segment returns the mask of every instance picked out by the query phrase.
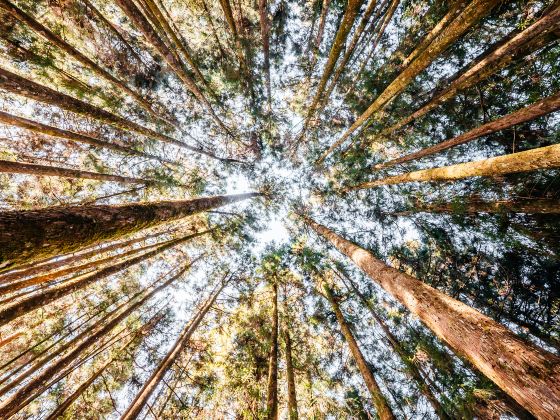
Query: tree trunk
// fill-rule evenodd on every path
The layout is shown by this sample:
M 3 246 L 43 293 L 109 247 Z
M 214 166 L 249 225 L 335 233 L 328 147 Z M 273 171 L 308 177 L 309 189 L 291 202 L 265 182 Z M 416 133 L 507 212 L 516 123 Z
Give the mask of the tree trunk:
M 345 188 L 344 192 L 355 190 L 371 188 L 383 185 L 391 185 L 409 182 L 425 182 L 454 180 L 478 176 L 495 176 L 541 169 L 547 169 L 560 167 L 560 144 L 537 148 L 521 152 L 475 161 L 436 168 L 416 171 L 380 179 L 376 181 L 367 182 Z
M 156 112 L 150 103 L 139 94 L 130 88 L 124 83 L 102 68 L 93 61 L 81 53 L 37 21 L 7 0 L 0 0 L 0 6 L 17 19 L 25 23 L 37 33 L 65 52 L 100 77 L 110 83 L 119 91 L 123 91 L 132 96 L 141 107 L 156 118 L 170 124 L 174 124 L 172 121 Z
M 432 392 L 428 385 L 425 381 L 419 367 L 414 364 L 409 358 L 409 356 L 398 340 L 393 334 L 383 320 L 374 310 L 371 304 L 359 290 L 351 279 L 347 278 L 346 279 L 350 285 L 348 289 L 356 294 L 362 303 L 385 333 L 387 340 L 391 347 L 399 357 L 409 374 L 416 383 L 420 391 L 427 399 L 440 419 L 450 419 L 439 402 L 437 398 Z M 343 277 L 337 272 L 339 277 L 348 288 Z
M 284 336 L 286 348 L 286 355 L 285 353 L 286 361 L 287 380 L 288 390 L 288 420 L 298 420 L 298 412 L 296 392 L 295 383 L 295 375 L 293 366 L 292 347 L 291 337 L 290 336 L 288 326 L 285 326 Z
M 161 157 L 133 149 L 128 147 L 98 139 L 94 137 L 65 130 L 37 122 L 1 111 L 0 112 L 0 122 L 42 134 L 63 139 L 74 142 L 88 144 L 95 147 L 103 148 L 112 150 L 129 155 L 134 155 L 151 159 L 155 159 L 161 162 L 172 164 L 176 163 Z
M 313 51 L 313 55 L 311 61 L 310 68 L 309 72 L 312 73 L 318 58 L 318 55 L 322 41 L 323 37 L 326 20 L 331 0 L 322 0 L 322 7 L 317 34 L 315 39 Z
M 557 6 L 520 33 L 510 37 L 496 48 L 489 52 L 484 53 L 481 58 L 475 61 L 468 70 L 460 72 L 443 90 L 439 92 L 426 104 L 412 114 L 390 127 L 382 131 L 381 135 L 388 135 L 400 128 L 419 118 L 457 94 L 458 90 L 463 90 L 474 85 L 494 73 L 503 68 L 515 59 L 542 47 L 552 40 L 547 36 L 560 28 L 560 6 Z
M 152 290 L 140 300 L 131 305 L 118 315 L 95 331 L 91 331 L 91 335 L 63 356 L 50 365 L 31 381 L 19 389 L 9 398 L 3 401 L 0 405 L 0 418 L 7 418 L 14 414 L 27 404 L 27 400 L 37 390 L 41 388 L 55 375 L 65 367 L 71 363 L 85 350 L 94 345 L 104 336 L 135 310 L 148 301 L 154 294 L 170 285 L 174 281 L 179 278 L 186 272 L 190 265 L 186 265 L 183 269 L 166 281 Z
M 270 52 L 269 35 L 270 23 L 268 17 L 268 9 L 267 0 L 259 0 L 259 16 L 261 32 L 263 47 L 264 61 L 265 81 L 267 93 L 268 105 L 268 113 L 270 119 L 272 97 L 271 92 L 270 65 Z
M 5 307 L 0 311 L 0 326 L 4 325 L 34 310 L 77 291 L 81 290 L 93 283 L 131 267 L 163 252 L 168 249 L 192 239 L 210 232 L 211 231 L 205 231 L 197 233 L 163 243 L 154 250 L 101 269 L 95 272 L 82 275 L 61 284 L 45 290 L 13 304 Z
M 538 418 L 553 420 L 560 409 L 560 357 L 539 348 L 521 339 L 500 324 L 470 307 L 450 297 L 415 278 L 388 266 L 368 252 L 307 217 L 302 216 L 303 220 L 315 231 L 329 241 L 341 252 L 347 256 L 371 278 L 415 315 L 443 341 L 460 356 L 466 359 L 521 405 Z
M 276 283 L 272 285 L 273 294 L 272 301 L 272 321 L 271 344 L 271 348 L 269 356 L 269 362 L 267 392 L 267 407 L 266 411 L 267 419 L 272 420 L 278 419 L 278 339 L 278 287 Z
M 560 214 L 560 200 L 543 198 L 516 199 L 497 201 L 483 201 L 472 199 L 466 197 L 455 203 L 417 203 L 412 210 L 405 212 L 406 213 L 426 212 L 431 213 L 452 213 L 459 214 L 466 213 L 470 214 L 487 213 L 497 213 L 495 214 L 510 213 L 541 214 Z
M 408 86 L 418 74 L 424 70 L 444 51 L 451 45 L 471 27 L 492 10 L 492 8 L 500 2 L 499 0 L 472 0 L 468 6 L 461 10 L 461 14 L 448 24 L 424 51 L 386 87 L 384 91 L 380 94 L 368 108 L 319 159 L 318 163 L 323 162 L 325 158 L 373 115 L 385 106 Z
M 224 280 L 218 289 L 210 298 L 204 306 L 199 310 L 197 314 L 185 327 L 172 347 L 149 378 L 126 411 L 121 417 L 121 420 L 129 420 L 138 418 L 139 415 L 154 391 L 162 380 L 166 373 L 177 360 L 189 342 L 191 337 L 203 319 L 206 314 L 212 307 L 216 299 L 228 282 Z
M 353 357 L 356 363 L 370 393 L 378 415 L 381 420 L 389 420 L 396 419 L 380 388 L 352 333 L 350 327 L 344 317 L 337 301 L 333 295 L 332 291 L 328 285 L 324 284 L 323 289 L 327 298 L 330 302 L 338 322 L 342 333 L 349 347 Z
M 6 211 L 0 213 L 0 267 L 4 268 L 31 261 L 77 250 L 106 240 L 117 239 L 129 234 L 151 227 L 228 204 L 261 195 L 258 192 L 226 196 L 218 196 L 179 201 L 166 201 L 146 203 L 135 203 L 119 205 L 97 205 L 56 207 L 37 210 Z
M 373 166 L 376 169 L 384 169 L 399 164 L 415 160 L 437 153 L 455 146 L 469 142 L 483 136 L 502 130 L 509 128 L 515 125 L 530 121 L 556 111 L 560 109 L 560 91 L 533 104 L 471 130 L 458 136 L 435 145 L 384 163 Z
M 124 184 L 152 184 L 156 181 L 137 178 L 86 171 L 50 166 L 1 160 L 0 161 L 0 173 L 21 174 L 26 174 L 38 176 L 50 176 L 77 179 L 91 179 L 101 181 L 107 181 L 116 182 Z

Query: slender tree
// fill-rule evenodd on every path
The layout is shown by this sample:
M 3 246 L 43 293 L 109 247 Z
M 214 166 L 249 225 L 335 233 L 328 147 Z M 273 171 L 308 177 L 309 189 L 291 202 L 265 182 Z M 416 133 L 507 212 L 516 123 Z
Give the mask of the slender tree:
M 265 81 L 267 93 L 268 107 L 268 113 L 270 119 L 272 97 L 271 90 L 270 67 L 270 44 L 269 40 L 270 24 L 268 16 L 268 9 L 267 0 L 259 0 L 259 17 L 263 47 L 264 61 Z
M 126 411 L 121 417 L 121 420 L 129 420 L 137 418 L 153 393 L 169 369 L 176 361 L 182 353 L 189 342 L 193 333 L 195 332 L 205 316 L 214 304 L 216 299 L 228 282 L 224 279 L 221 283 L 216 292 L 214 292 L 192 320 L 185 326 L 174 344 L 136 396 Z
M 415 171 L 399 175 L 392 176 L 378 180 L 359 184 L 345 188 L 345 192 L 362 189 L 372 188 L 383 185 L 391 185 L 409 182 L 425 182 L 454 180 L 477 176 L 493 176 L 560 167 L 560 144 L 558 144 L 529 150 L 481 160 L 442 167 Z
M 530 121 L 556 111 L 560 110 L 560 91 L 533 104 L 490 122 L 482 125 L 458 136 L 435 145 L 421 150 L 381 164 L 375 165 L 373 169 L 382 169 L 407 162 L 419 159 L 437 153 L 455 146 L 469 142 L 483 136 L 491 134 L 497 131 L 507 129 L 515 125 Z
M 259 192 L 226 196 L 218 196 L 179 201 L 166 201 L 147 203 L 135 203 L 120 205 L 91 205 L 48 208 L 39 210 L 7 211 L 0 212 L 0 267 L 5 268 L 29 261 L 72 251 L 110 239 L 117 239 L 140 230 L 225 205 L 261 195 Z
M 310 74 L 312 73 L 315 67 L 318 57 L 318 55 L 323 38 L 324 30 L 329 8 L 330 6 L 331 0 L 322 0 L 322 4 L 321 13 L 319 20 L 319 25 L 317 33 L 314 39 L 312 52 L 313 52 L 309 69 Z M 313 35 L 313 33 L 310 34 Z
M 272 316 L 271 347 L 269 355 L 268 377 L 267 388 L 267 407 L 266 412 L 268 420 L 274 420 L 278 419 L 278 330 L 279 326 L 278 319 L 278 287 L 275 282 L 272 286 Z
M 295 375 L 293 363 L 292 348 L 292 343 L 288 325 L 286 325 L 284 331 L 284 338 L 286 350 L 285 356 L 286 358 L 286 366 L 288 394 L 288 420 L 298 420 L 298 409 L 296 393 L 295 382 Z
M 348 345 L 354 359 L 370 393 L 378 415 L 381 420 L 389 420 L 396 419 L 374 376 L 367 361 L 363 355 L 347 321 L 345 320 L 338 303 L 330 287 L 324 282 L 323 290 L 332 307 L 344 338 Z
M 416 316 L 455 352 L 466 359 L 503 390 L 534 415 L 539 418 L 552 420 L 560 409 L 560 388 L 557 384 L 560 380 L 560 357 L 546 351 L 518 337 L 505 327 L 458 300 L 452 298 L 417 279 L 391 267 L 376 258 L 372 254 L 338 235 L 326 227 L 305 216 L 301 216 L 307 225 L 330 242 L 342 253 L 348 257 L 372 279 Z

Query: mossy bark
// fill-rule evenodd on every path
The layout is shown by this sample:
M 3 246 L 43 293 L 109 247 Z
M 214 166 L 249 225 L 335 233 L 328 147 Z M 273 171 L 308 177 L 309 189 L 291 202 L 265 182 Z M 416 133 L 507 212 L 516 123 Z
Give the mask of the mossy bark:
M 218 196 L 181 201 L 167 201 L 118 205 L 92 205 L 49 208 L 40 210 L 5 211 L 0 213 L 0 267 L 4 268 L 31 261 L 77 250 L 106 240 L 117 239 L 140 230 L 225 205 L 260 195 L 256 193 L 250 193 L 227 196 Z
M 454 299 L 413 277 L 388 266 L 370 253 L 309 218 L 302 216 L 307 225 L 326 239 L 342 253 L 348 257 L 372 279 L 416 316 L 457 354 L 468 361 L 520 404 L 538 418 L 553 420 L 560 411 L 560 357 L 546 351 L 522 339 L 500 324 L 458 300 Z

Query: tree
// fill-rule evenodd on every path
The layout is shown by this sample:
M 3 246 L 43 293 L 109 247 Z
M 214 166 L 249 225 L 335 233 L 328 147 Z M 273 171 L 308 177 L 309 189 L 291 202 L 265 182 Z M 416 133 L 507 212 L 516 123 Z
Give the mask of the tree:
M 279 326 L 278 319 L 278 287 L 275 282 L 272 286 L 272 327 L 271 342 L 269 358 L 268 376 L 267 395 L 267 419 L 274 420 L 278 418 L 278 337 L 278 330 Z

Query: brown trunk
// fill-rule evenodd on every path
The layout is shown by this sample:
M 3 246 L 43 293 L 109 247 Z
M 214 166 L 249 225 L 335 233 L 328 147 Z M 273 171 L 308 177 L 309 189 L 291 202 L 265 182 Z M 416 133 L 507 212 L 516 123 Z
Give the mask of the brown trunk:
M 82 352 L 94 345 L 134 311 L 140 307 L 145 303 L 156 293 L 162 290 L 184 274 L 191 265 L 186 265 L 183 269 L 166 281 L 152 290 L 141 299 L 129 306 L 122 312 L 106 323 L 90 333 L 88 337 L 49 366 L 29 382 L 16 391 L 11 397 L 3 401 L 0 405 L 0 418 L 7 418 L 16 413 L 28 403 L 30 398 L 37 395 L 37 392 L 41 392 L 52 377 L 76 360 Z
M 285 343 L 286 347 L 286 355 L 285 353 L 286 361 L 287 380 L 288 390 L 288 420 L 298 420 L 298 411 L 296 394 L 295 381 L 295 375 L 293 365 L 292 349 L 292 345 L 291 338 L 289 332 L 288 327 L 286 326 L 284 334 Z
M 17 339 L 24 334 L 22 333 L 24 332 L 17 332 L 5 338 L 0 338 L 0 348 L 8 344 Z
M 414 209 L 405 213 L 419 212 L 440 213 L 455 213 L 459 214 L 464 213 L 474 214 L 483 213 L 515 213 L 538 214 L 560 214 L 560 200 L 556 199 L 537 198 L 531 199 L 515 199 L 489 202 L 466 198 L 464 198 L 456 203 L 436 203 L 432 204 L 420 203 L 415 204 Z
M 375 169 L 381 169 L 418 159 L 437 153 L 455 146 L 469 142 L 483 136 L 532 120 L 556 111 L 560 109 L 560 92 L 559 92 L 535 103 L 491 122 L 485 124 L 469 131 L 463 134 L 435 145 L 384 163 L 374 166 Z
M 264 62 L 265 80 L 267 92 L 268 106 L 268 112 L 270 116 L 271 110 L 271 103 L 272 99 L 271 92 L 270 67 L 270 56 L 269 33 L 270 23 L 268 17 L 268 11 L 267 0 L 259 0 L 259 18 L 260 22 L 261 34 L 263 46 Z
M 155 182 L 151 180 L 147 180 L 136 178 L 79 170 L 51 166 L 0 160 L 0 173 L 23 174 L 28 174 L 38 176 L 50 176 L 77 179 L 91 179 L 101 181 L 109 181 L 127 184 L 154 184 Z
M 313 51 L 313 55 L 311 60 L 310 69 L 310 73 L 312 73 L 318 58 L 319 49 L 322 42 L 326 20 L 331 0 L 322 0 L 322 7 L 318 30 L 317 35 L 315 39 Z
M 354 292 L 384 332 L 388 342 L 392 348 L 399 357 L 406 368 L 409 374 L 416 383 L 420 391 L 427 399 L 440 419 L 450 419 L 439 402 L 437 398 L 432 392 L 420 371 L 420 368 L 413 363 L 404 349 L 385 323 L 385 322 L 374 310 L 371 304 L 359 290 L 351 279 L 347 278 L 346 279 L 350 285 L 349 291 Z M 345 279 L 337 271 L 336 273 L 347 287 Z
M 353 357 L 370 393 L 378 415 L 381 420 L 389 420 L 396 419 L 380 388 L 352 333 L 350 327 L 344 317 L 337 301 L 333 295 L 332 291 L 328 285 L 324 283 L 323 289 L 327 298 L 330 302 L 338 322 L 342 333 L 349 347 Z
M 4 307 L 0 312 L 0 326 L 9 322 L 34 310 L 77 291 L 84 289 L 91 284 L 108 276 L 122 271 L 161 253 L 175 246 L 194 238 L 210 232 L 211 231 L 204 231 L 166 242 L 153 250 L 138 256 L 129 259 L 108 267 L 102 268 L 96 272 L 84 274 L 59 285 L 54 286 L 11 305 Z
M 417 119 L 426 114 L 437 106 L 456 95 L 459 90 L 463 90 L 474 85 L 494 73 L 503 68 L 519 56 L 527 54 L 546 45 L 551 39 L 547 36 L 560 28 L 560 6 L 557 6 L 526 29 L 503 42 L 495 49 L 486 53 L 467 70 L 462 72 L 440 92 L 421 108 L 409 116 L 383 131 L 381 135 L 387 135 Z
M 272 303 L 272 320 L 271 343 L 271 348 L 269 356 L 269 361 L 267 391 L 267 402 L 266 411 L 267 419 L 272 420 L 278 419 L 278 288 L 277 284 L 273 284 L 272 287 L 273 292 Z
M 121 417 L 121 420 L 127 420 L 136 419 L 143 409 L 152 394 L 162 380 L 164 376 L 171 367 L 177 360 L 189 342 L 191 337 L 207 313 L 213 305 L 216 299 L 226 285 L 227 281 L 223 281 L 221 285 L 218 289 L 209 299 L 205 305 L 201 308 L 193 319 L 186 325 L 174 344 L 136 396 L 126 411 Z
M 0 111 L 0 122 L 12 125 L 38 133 L 63 139 L 79 143 L 83 143 L 98 147 L 117 151 L 121 153 L 139 156 L 157 160 L 165 163 L 176 164 L 166 159 L 121 145 L 106 141 L 87 135 L 77 133 L 61 129 L 24 118 Z
M 421 170 L 385 178 L 375 181 L 367 182 L 345 188 L 344 192 L 355 190 L 371 188 L 383 185 L 391 185 L 409 182 L 428 182 L 437 181 L 454 180 L 478 176 L 495 176 L 521 172 L 532 171 L 540 169 L 547 169 L 560 167 L 560 144 L 537 148 L 521 152 L 470 162 L 437 168 Z
M 157 113 L 152 107 L 152 105 L 140 95 L 108 72 L 99 66 L 93 61 L 81 53 L 37 21 L 7 0 L 0 0 L 0 6 L 10 13 L 13 16 L 26 24 L 39 34 L 72 57 L 99 76 L 113 85 L 119 91 L 123 91 L 132 96 L 139 105 L 153 116 L 168 123 L 173 124 L 173 122 Z
M 217 34 L 216 28 L 209 9 L 207 4 L 205 0 L 201 0 L 201 4 L 202 4 L 208 20 L 208 22 L 212 30 L 212 34 L 220 51 L 220 56 L 222 60 L 227 56 Z
M 147 203 L 135 203 L 119 205 L 93 205 L 58 207 L 36 210 L 8 211 L 0 212 L 0 267 L 4 268 L 25 262 L 78 250 L 106 240 L 117 239 L 134 232 L 232 203 L 260 195 L 259 192 L 226 196 L 218 196 L 179 201 L 166 201 Z
M 497 0 L 472 0 L 469 5 L 462 9 L 461 14 L 448 24 L 424 51 L 386 87 L 384 91 L 379 95 L 363 114 L 359 116 L 349 129 L 347 129 L 339 139 L 322 155 L 318 161 L 320 163 L 336 148 L 347 139 L 373 115 L 385 106 L 408 86 L 418 74 L 424 70 L 444 51 L 451 45 L 471 27 L 492 10 L 501 1 Z
M 415 278 L 386 265 L 367 251 L 350 242 L 309 218 L 302 216 L 306 223 L 314 230 L 330 242 L 341 252 L 347 256 L 373 280 L 414 314 L 458 355 L 466 359 L 521 405 L 538 418 L 553 420 L 560 409 L 560 358 L 521 339 L 502 325 L 459 301 L 450 297 Z

